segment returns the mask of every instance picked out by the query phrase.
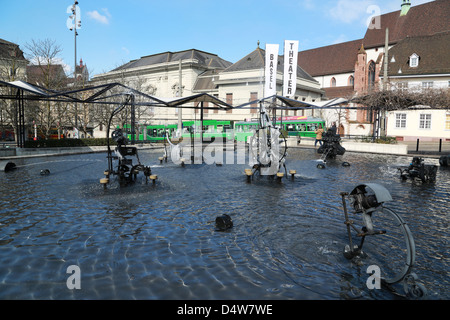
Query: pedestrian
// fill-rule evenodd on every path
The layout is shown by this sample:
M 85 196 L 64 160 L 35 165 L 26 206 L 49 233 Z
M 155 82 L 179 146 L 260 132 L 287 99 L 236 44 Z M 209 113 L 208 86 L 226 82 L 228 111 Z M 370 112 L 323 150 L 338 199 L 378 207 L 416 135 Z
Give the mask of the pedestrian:
M 337 134 L 337 131 L 336 122 L 332 122 L 332 125 L 330 129 L 329 127 L 329 129 L 333 135 L 333 136 Z
M 322 125 L 319 124 L 318 128 L 315 131 L 316 137 L 314 146 L 316 147 L 317 143 L 318 141 L 321 147 L 322 145 L 322 136 L 324 132 L 324 128 L 323 130 Z

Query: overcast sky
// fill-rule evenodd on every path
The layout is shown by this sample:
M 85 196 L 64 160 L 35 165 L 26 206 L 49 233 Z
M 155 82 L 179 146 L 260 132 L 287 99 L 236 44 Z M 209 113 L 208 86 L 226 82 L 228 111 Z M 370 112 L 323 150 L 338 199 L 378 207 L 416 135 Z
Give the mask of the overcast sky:
M 211 0 L 174 0 L 170 1 L 136 0 L 119 1 L 115 0 L 80 0 L 81 24 L 77 39 L 77 61 L 81 58 L 88 65 L 91 75 L 106 72 L 126 62 L 148 55 L 169 51 L 196 49 L 213 53 L 230 62 L 236 62 L 256 48 L 259 40 L 261 49 L 268 43 L 279 43 L 281 52 L 285 40 L 300 40 L 299 50 L 305 50 L 342 42 L 364 38 L 368 19 L 374 15 L 400 10 L 402 0 L 362 0 L 358 1 L 342 0 L 232 0 L 225 1 Z M 22 0 L 18 1 L 0 0 L 0 38 L 19 44 L 22 49 L 33 40 L 53 39 L 63 50 L 60 56 L 62 62 L 67 65 L 67 70 L 73 69 L 74 61 L 74 32 L 69 31 L 67 24 L 69 16 L 68 9 L 74 2 L 73 0 Z M 425 3 L 432 0 L 411 0 L 413 6 Z

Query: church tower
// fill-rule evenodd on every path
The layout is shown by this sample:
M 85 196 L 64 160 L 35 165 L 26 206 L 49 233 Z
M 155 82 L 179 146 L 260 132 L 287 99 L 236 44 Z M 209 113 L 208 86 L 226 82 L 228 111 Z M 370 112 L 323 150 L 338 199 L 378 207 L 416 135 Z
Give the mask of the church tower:
M 366 76 L 367 54 L 364 48 L 364 46 L 362 43 L 361 47 L 358 52 L 357 59 L 354 70 L 354 90 L 359 93 L 367 93 L 367 80 Z

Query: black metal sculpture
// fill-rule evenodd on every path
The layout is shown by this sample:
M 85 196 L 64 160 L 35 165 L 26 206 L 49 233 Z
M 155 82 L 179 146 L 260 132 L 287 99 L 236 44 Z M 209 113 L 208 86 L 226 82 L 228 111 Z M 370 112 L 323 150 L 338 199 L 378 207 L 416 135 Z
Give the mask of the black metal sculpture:
M 322 154 L 321 159 L 324 163 L 329 159 L 335 159 L 337 155 L 343 155 L 347 149 L 341 146 L 340 142 L 341 140 L 340 135 L 335 133 L 335 131 L 330 128 L 323 134 L 322 139 L 323 144 L 318 148 L 317 153 Z M 316 166 L 319 168 L 323 168 L 324 164 L 321 163 Z M 348 162 L 344 162 L 345 165 L 348 165 Z
M 151 174 L 151 168 L 147 166 L 141 165 L 139 158 L 137 148 L 128 146 L 129 141 L 123 134 L 122 129 L 117 129 L 112 132 L 112 139 L 117 142 L 117 146 L 115 149 L 115 157 L 109 152 L 108 157 L 109 161 L 116 160 L 118 161 L 117 165 L 115 169 L 113 165 L 111 165 L 112 171 L 108 173 L 118 175 L 120 184 L 127 184 L 135 181 L 138 173 L 142 171 L 147 179 Z M 133 159 L 128 157 L 136 157 L 137 163 L 133 163 Z
M 409 166 L 405 169 L 401 168 L 398 168 L 398 171 L 400 171 L 400 175 L 403 180 L 407 180 L 409 178 L 413 180 L 419 180 L 423 182 L 431 182 L 435 181 L 436 177 L 437 167 L 436 165 L 428 165 L 424 163 L 424 159 L 420 157 L 413 157 L 413 159 Z
M 136 181 L 137 174 L 142 171 L 146 179 L 151 176 L 151 167 L 142 165 L 139 159 L 137 148 L 129 146 L 130 142 L 119 127 L 112 132 L 111 137 L 117 144 L 113 155 L 108 138 L 108 168 L 105 172 L 106 178 L 99 181 L 106 187 L 109 182 L 109 176 L 114 175 L 118 176 L 120 185 L 125 185 Z M 134 122 L 134 94 L 126 94 L 127 98 L 126 102 L 113 111 L 109 120 L 107 132 L 107 136 L 109 136 L 109 128 L 111 125 L 112 120 L 115 115 L 120 112 L 129 104 L 131 105 L 132 128 L 131 133 L 132 139 L 135 133 L 133 124 Z M 133 158 L 128 157 L 136 157 L 137 163 L 133 162 Z M 117 164 L 115 167 L 112 161 L 117 160 Z

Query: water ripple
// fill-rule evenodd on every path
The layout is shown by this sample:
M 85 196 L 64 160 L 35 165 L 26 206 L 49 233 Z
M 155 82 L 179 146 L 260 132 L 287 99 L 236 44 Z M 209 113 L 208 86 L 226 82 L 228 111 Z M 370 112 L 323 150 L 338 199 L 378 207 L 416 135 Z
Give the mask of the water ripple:
M 394 295 L 385 290 L 374 292 L 367 289 L 365 269 L 371 261 L 363 261 L 357 265 L 345 259 L 341 252 L 347 242 L 340 191 L 350 191 L 355 185 L 365 182 L 375 182 L 386 186 L 394 198 L 393 206 L 408 223 L 416 242 L 417 254 L 415 271 L 433 299 L 448 299 L 449 216 L 450 170 L 438 169 L 436 183 L 424 185 L 400 180 L 396 168 L 411 160 L 407 157 L 348 153 L 322 170 L 315 168 L 319 157 L 313 150 L 290 150 L 287 167 L 298 171 L 294 180 L 286 179 L 279 183 L 266 177 L 258 177 L 248 184 L 243 173 L 245 165 L 201 166 L 180 167 L 170 163 L 159 165 L 160 152 L 142 152 L 141 161 L 150 165 L 159 178 L 155 186 L 141 182 L 123 189 L 115 182 L 105 191 L 98 182 L 106 166 L 105 154 L 22 160 L 15 171 L 0 175 L 0 198 L 3 204 L 0 210 L 0 298 L 5 299 L 394 299 Z M 66 285 L 69 265 L 78 265 L 81 271 L 81 290 L 69 290 Z M 215 231 L 215 218 L 225 213 L 233 218 L 234 227 L 224 232 Z M 50 168 L 51 175 L 40 176 L 40 169 Z M 340 166 L 341 161 L 350 161 L 351 167 Z

